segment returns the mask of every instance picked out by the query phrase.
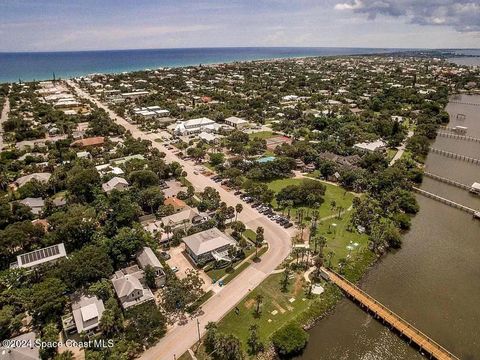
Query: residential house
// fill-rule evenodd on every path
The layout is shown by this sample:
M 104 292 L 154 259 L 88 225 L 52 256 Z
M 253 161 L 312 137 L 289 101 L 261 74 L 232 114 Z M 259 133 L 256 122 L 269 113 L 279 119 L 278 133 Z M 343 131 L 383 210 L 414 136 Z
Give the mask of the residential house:
M 102 300 L 92 295 L 87 295 L 80 292 L 77 292 L 72 295 L 72 313 L 62 317 L 62 322 L 64 330 L 68 333 L 94 332 L 98 327 L 105 308 Z
M 379 151 L 384 151 L 386 148 L 386 143 L 381 140 L 375 140 L 377 141 L 370 142 L 366 142 L 354 144 L 354 148 L 364 151 L 370 152 Z
M 193 209 L 189 207 L 180 211 L 168 216 L 163 217 L 159 221 L 162 227 L 169 226 L 173 229 L 190 227 L 194 218 L 199 215 L 197 209 Z
M 182 238 L 185 244 L 186 252 L 197 265 L 202 265 L 212 260 L 232 261 L 231 260 L 228 254 L 229 250 L 236 246 L 236 241 L 230 236 L 222 232 L 216 227 Z
M 102 184 L 102 190 L 106 193 L 108 193 L 112 191 L 112 190 L 116 190 L 121 191 L 127 189 L 129 185 L 127 181 L 127 180 L 124 179 L 120 177 L 114 177 L 107 182 Z
M 87 138 L 76 140 L 71 143 L 71 147 L 87 148 L 94 147 L 98 147 L 103 146 L 105 142 L 105 138 L 100 136 L 99 137 L 95 137 Z
M 147 266 L 151 266 L 155 272 L 155 282 L 157 287 L 160 287 L 164 285 L 166 280 L 166 275 L 163 266 L 153 251 L 150 247 L 143 247 L 141 251 L 137 255 L 136 259 L 139 266 L 144 270 Z
M 137 264 L 128 268 L 124 268 L 115 272 L 111 279 L 115 291 L 123 309 L 125 309 L 149 301 L 154 300 L 153 292 L 144 284 L 144 271 L 139 268 Z
M 14 181 L 14 185 L 18 188 L 20 188 L 29 182 L 33 180 L 35 180 L 43 183 L 47 183 L 51 176 L 51 173 L 47 172 L 43 172 L 45 173 L 34 173 L 20 177 Z
M 55 261 L 56 261 L 67 256 L 63 242 L 58 244 L 54 245 L 23 254 L 17 256 L 17 261 L 11 264 L 9 268 L 23 268 L 32 269 L 44 264 Z
M 32 198 L 28 197 L 19 201 L 18 202 L 30 208 L 31 212 L 35 215 L 39 215 L 43 208 L 45 204 L 45 201 L 41 198 Z

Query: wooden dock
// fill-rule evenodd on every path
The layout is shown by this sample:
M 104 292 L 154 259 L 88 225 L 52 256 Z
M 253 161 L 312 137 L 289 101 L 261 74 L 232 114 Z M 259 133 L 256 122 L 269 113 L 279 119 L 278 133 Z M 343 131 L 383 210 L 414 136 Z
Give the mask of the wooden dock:
M 475 138 L 475 137 L 457 134 L 450 132 L 444 131 L 440 131 L 436 133 L 438 136 L 456 139 L 458 140 L 462 140 L 476 142 L 480 142 L 480 138 Z
M 480 211 L 466 206 L 455 202 L 451 200 L 444 198 L 440 196 L 427 191 L 416 187 L 412 187 L 413 190 L 422 195 L 427 197 L 438 201 L 450 206 L 466 212 L 472 215 L 476 218 L 478 218 L 479 214 Z
M 440 176 L 432 173 L 426 172 L 424 172 L 424 176 L 425 176 L 438 181 L 454 186 L 464 190 L 470 191 L 471 190 L 471 186 L 443 177 Z
M 473 106 L 480 106 L 480 103 L 464 102 L 458 101 L 452 100 L 454 101 L 450 101 L 449 103 L 456 104 L 466 105 Z
M 463 155 L 450 152 L 440 149 L 434 148 L 429 149 L 432 153 L 436 153 L 447 157 L 460 160 L 471 163 L 476 165 L 480 165 L 480 159 L 470 157 Z
M 331 270 L 322 267 L 323 274 L 339 287 L 341 288 L 346 295 L 358 303 L 361 307 L 365 309 L 376 318 L 394 329 L 411 344 L 415 344 L 421 351 L 427 354 L 429 358 L 433 359 L 444 360 L 458 359 L 458 358 L 428 336 L 419 330 L 395 313 L 369 295 L 354 284 L 344 278 L 340 275 Z

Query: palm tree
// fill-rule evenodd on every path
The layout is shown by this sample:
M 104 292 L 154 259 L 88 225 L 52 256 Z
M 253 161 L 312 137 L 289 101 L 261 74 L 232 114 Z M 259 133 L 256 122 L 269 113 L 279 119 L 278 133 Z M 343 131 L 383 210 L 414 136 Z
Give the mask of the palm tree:
M 259 245 L 263 243 L 264 239 L 264 228 L 262 227 L 257 227 L 256 231 L 255 248 L 255 258 L 258 258 L 258 249 Z
M 166 225 L 164 228 L 164 230 L 167 235 L 167 240 L 169 239 L 169 235 L 172 231 L 172 229 L 170 225 Z
M 235 221 L 237 221 L 237 218 L 238 214 L 242 212 L 243 208 L 243 207 L 241 203 L 237 203 L 239 204 L 236 204 L 235 209 L 236 213 L 235 217 Z
M 257 317 L 260 315 L 260 306 L 262 305 L 263 299 L 263 295 L 259 294 L 257 294 L 255 298 L 256 304 L 256 308 L 255 313 Z

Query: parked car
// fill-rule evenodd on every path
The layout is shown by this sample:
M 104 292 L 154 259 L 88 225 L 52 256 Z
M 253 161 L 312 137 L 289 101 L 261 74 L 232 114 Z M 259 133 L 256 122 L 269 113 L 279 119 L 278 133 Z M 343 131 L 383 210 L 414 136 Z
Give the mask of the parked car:
M 163 251 L 160 254 L 161 258 L 165 260 L 169 260 L 171 257 L 167 252 Z
M 175 266 L 171 268 L 172 272 L 175 273 L 179 271 L 179 269 Z
M 238 190 L 234 192 L 234 196 L 235 194 L 237 196 L 242 194 L 243 193 L 239 190 Z
M 282 226 L 285 228 L 289 228 L 293 226 L 293 223 L 289 222 L 284 225 Z

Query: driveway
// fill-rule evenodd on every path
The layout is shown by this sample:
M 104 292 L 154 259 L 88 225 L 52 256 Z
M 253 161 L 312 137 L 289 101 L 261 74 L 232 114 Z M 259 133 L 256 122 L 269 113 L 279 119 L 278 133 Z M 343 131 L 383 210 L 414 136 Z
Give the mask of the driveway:
M 175 273 L 179 279 L 184 279 L 187 275 L 187 270 L 198 270 L 200 278 L 204 281 L 202 288 L 204 291 L 208 291 L 212 285 L 212 281 L 208 275 L 202 270 L 197 268 L 192 262 L 188 255 L 185 251 L 185 244 L 182 243 L 179 247 L 171 248 L 168 252 L 171 258 L 165 262 L 172 268 L 176 267 L 179 270 Z

